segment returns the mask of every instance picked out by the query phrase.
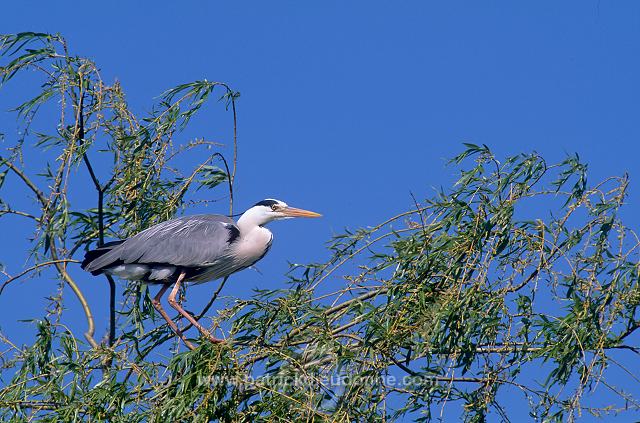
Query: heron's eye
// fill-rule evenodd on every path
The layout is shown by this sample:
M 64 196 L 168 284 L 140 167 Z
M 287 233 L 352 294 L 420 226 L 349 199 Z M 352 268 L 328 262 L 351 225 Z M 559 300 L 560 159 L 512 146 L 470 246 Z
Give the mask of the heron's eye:
M 271 205 L 271 207 L 272 211 L 276 211 L 278 209 L 278 205 L 276 204 L 275 204 Z

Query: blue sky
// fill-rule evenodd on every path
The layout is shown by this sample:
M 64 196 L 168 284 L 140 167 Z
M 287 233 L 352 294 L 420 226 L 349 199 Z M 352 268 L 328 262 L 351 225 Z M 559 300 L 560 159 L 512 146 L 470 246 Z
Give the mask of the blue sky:
M 420 199 L 452 181 L 455 171 L 444 166 L 447 159 L 461 151 L 463 142 L 489 145 L 499 157 L 535 149 L 552 162 L 576 151 L 589 164 L 591 181 L 628 171 L 632 182 L 625 219 L 636 228 L 640 211 L 638 200 L 640 120 L 640 3 L 631 1 L 459 2 L 380 1 L 262 2 L 157 1 L 152 4 L 140 2 L 36 2 L 28 0 L 3 4 L 0 31 L 6 33 L 25 31 L 59 32 L 66 38 L 72 51 L 97 61 L 105 81 L 119 80 L 134 110 L 148 112 L 156 95 L 177 84 L 199 79 L 223 81 L 242 93 L 238 104 L 240 160 L 236 185 L 237 206 L 241 209 L 269 196 L 325 214 L 323 220 L 274 223 L 275 243 L 269 255 L 258 265 L 262 274 L 246 271 L 229 282 L 225 294 L 246 297 L 254 287 L 277 287 L 289 262 L 309 262 L 325 259 L 324 242 L 344 228 L 372 225 L 412 206 L 411 191 Z M 34 331 L 16 320 L 37 316 L 51 291 L 45 279 L 12 286 L 0 298 L 2 331 L 27 343 Z M 229 116 L 217 113 L 195 122 L 190 133 L 228 141 Z M 106 285 L 87 276 L 81 283 L 96 310 L 98 333 L 106 327 Z M 15 89 L 0 92 L 0 129 L 9 144 L 18 125 L 6 109 L 20 100 Z M 18 273 L 26 257 L 5 244 L 0 259 L 11 273 Z M 194 288 L 205 298 L 212 285 Z M 74 316 L 76 304 L 66 304 Z

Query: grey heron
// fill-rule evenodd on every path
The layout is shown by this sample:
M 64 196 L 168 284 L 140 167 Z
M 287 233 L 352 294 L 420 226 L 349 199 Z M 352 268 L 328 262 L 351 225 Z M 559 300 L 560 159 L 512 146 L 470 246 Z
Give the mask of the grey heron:
M 81 267 L 94 275 L 106 274 L 129 280 L 135 280 L 162 285 L 156 296 L 152 299 L 153 306 L 163 317 L 172 329 L 185 343 L 189 348 L 194 348 L 163 308 L 160 301 L 165 292 L 173 285 L 168 300 L 169 304 L 197 328 L 204 335 L 213 342 L 224 342 L 214 337 L 203 327 L 175 299 L 183 282 L 199 283 L 227 277 L 232 274 L 253 265 L 265 256 L 271 246 L 273 234 L 263 226 L 272 221 L 296 217 L 320 217 L 318 213 L 291 207 L 279 200 L 267 199 L 257 203 L 241 215 L 237 222 L 226 216 L 211 214 L 188 215 L 168 220 L 150 227 L 127 239 L 110 242 L 87 252 Z

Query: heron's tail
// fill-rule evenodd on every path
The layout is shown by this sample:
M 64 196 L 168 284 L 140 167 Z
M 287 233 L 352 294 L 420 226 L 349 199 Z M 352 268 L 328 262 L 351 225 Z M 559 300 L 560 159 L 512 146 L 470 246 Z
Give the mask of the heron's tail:
M 94 266 L 90 266 L 93 261 L 101 257 L 105 254 L 111 251 L 116 246 L 121 244 L 125 240 L 119 240 L 106 243 L 100 247 L 86 252 L 83 262 L 81 264 L 81 268 L 89 271 L 95 275 L 102 273 L 102 269 L 93 269 Z M 86 268 L 89 267 L 89 269 Z

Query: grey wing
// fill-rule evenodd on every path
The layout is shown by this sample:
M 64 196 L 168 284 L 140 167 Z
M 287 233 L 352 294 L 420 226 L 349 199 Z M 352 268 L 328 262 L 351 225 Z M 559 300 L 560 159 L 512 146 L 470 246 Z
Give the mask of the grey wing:
M 87 266 L 86 270 L 95 271 L 119 263 L 139 263 L 143 264 L 154 263 L 168 264 L 185 267 L 197 267 L 211 265 L 228 256 L 231 244 L 237 239 L 240 233 L 233 220 L 225 216 L 217 215 L 192 215 L 169 220 L 153 226 L 126 240 L 92 262 Z

